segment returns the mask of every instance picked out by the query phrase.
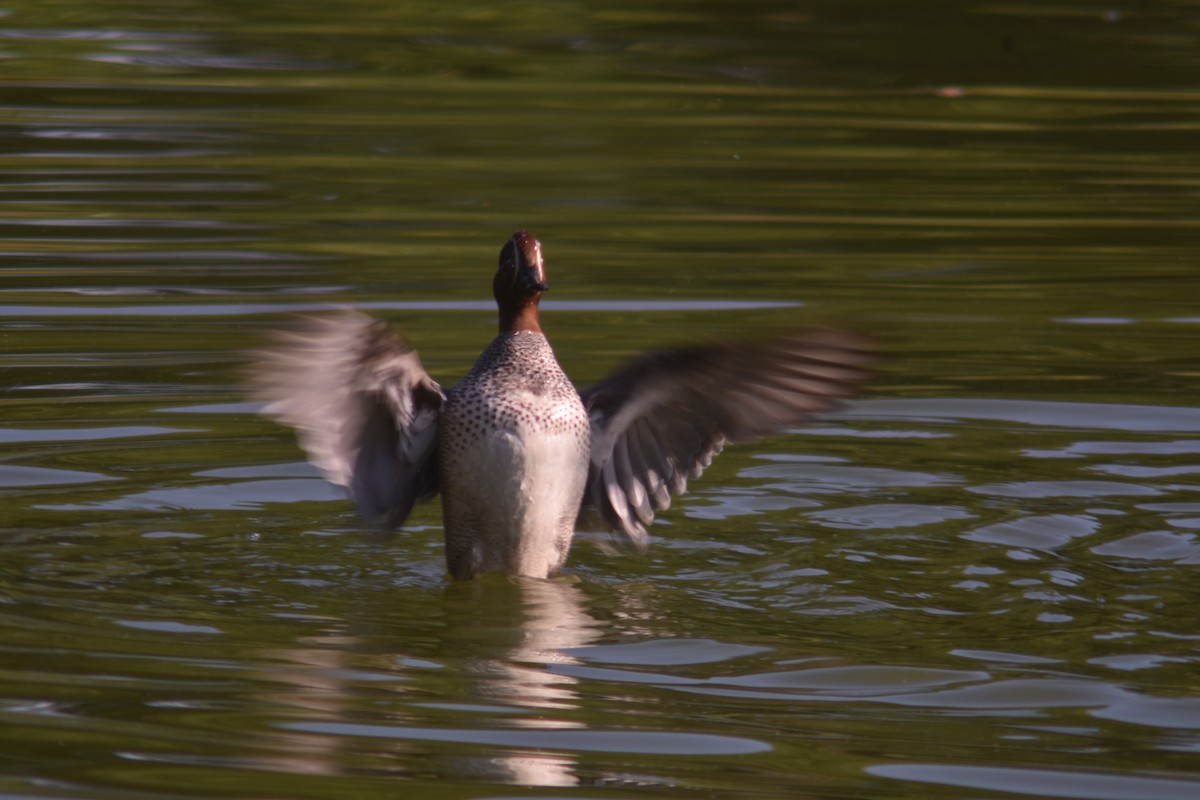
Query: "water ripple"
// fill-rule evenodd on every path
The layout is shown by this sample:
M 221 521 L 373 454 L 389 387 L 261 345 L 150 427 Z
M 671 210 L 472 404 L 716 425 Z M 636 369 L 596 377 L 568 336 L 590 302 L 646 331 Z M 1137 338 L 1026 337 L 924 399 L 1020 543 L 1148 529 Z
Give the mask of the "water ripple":
M 435 729 L 400 726 L 327 722 L 293 722 L 280 725 L 287 730 L 340 736 L 482 744 L 513 748 L 530 748 L 560 751 L 627 753 L 700 756 L 733 755 L 764 752 L 772 749 L 770 745 L 748 738 L 677 732 L 650 732 L 626 729 L 611 731 L 548 729 L 544 731 L 522 730 Z
M 858 402 L 847 415 L 854 417 L 875 417 L 893 419 L 908 419 L 941 420 L 968 419 L 1002 421 L 1074 429 L 1110 429 L 1161 433 L 1200 432 L 1200 409 L 1183 407 L 1098 403 L 1053 402 L 1047 401 L 932 398 L 917 400 L 871 400 Z
M 868 766 L 865 771 L 869 774 L 900 780 L 952 786 L 966 789 L 1019 794 L 1037 798 L 1067 798 L 1081 800 L 1194 800 L 1200 793 L 1200 780 L 1186 780 L 1161 777 L 1135 776 L 1114 772 L 1091 772 L 1067 769 L 1037 769 L 996 766 L 966 766 L 930 763 L 906 763 Z

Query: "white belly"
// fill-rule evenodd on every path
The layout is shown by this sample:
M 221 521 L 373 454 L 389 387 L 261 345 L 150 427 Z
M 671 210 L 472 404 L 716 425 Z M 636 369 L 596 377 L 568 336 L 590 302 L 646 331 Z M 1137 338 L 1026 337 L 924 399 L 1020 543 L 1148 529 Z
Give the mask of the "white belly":
M 516 423 L 482 436 L 455 436 L 451 428 L 441 447 L 441 489 L 445 514 L 448 565 L 454 577 L 467 577 L 489 571 L 543 578 L 555 573 L 566 559 L 587 476 L 590 443 L 569 428 L 560 432 Z

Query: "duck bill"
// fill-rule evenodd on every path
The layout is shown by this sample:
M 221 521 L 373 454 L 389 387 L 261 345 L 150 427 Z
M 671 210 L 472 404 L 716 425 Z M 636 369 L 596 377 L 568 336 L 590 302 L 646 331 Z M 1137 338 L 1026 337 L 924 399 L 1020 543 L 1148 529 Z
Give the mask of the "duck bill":
M 549 286 L 545 279 L 546 275 L 540 242 L 525 231 L 518 231 L 511 240 L 516 250 L 516 259 L 515 282 L 518 289 L 523 293 L 531 295 L 547 291 Z

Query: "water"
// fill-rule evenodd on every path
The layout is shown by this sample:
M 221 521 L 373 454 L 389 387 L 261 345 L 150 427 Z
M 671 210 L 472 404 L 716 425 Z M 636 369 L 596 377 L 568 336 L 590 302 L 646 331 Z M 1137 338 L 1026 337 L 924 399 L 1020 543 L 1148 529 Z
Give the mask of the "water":
M 0 796 L 51 798 L 1049 797 L 1148 800 L 1200 797 L 1200 703 L 1195 579 L 1200 523 L 1196 116 L 1199 27 L 1189 3 L 1024 5 L 837 3 L 484 4 L 63 3 L 8 3 L 0 20 L 0 237 L 0 406 Z M 407 330 L 434 375 L 452 385 L 486 343 L 496 323 L 486 293 L 498 247 L 521 226 L 542 238 L 552 283 L 543 321 L 568 372 L 586 385 L 640 350 L 709 335 L 751 335 L 817 321 L 871 332 L 886 354 L 867 396 L 817 427 L 728 451 L 656 525 L 648 554 L 609 553 L 596 536 L 580 537 L 565 581 L 445 580 L 437 507 L 422 507 L 395 538 L 374 537 L 302 461 L 290 434 L 257 417 L 236 387 L 240 353 L 292 311 L 359 303 Z

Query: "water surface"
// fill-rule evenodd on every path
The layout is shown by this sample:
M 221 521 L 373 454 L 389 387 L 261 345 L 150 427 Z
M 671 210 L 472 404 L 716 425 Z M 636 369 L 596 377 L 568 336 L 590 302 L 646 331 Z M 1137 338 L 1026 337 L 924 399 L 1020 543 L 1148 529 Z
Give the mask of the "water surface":
M 1045 797 L 1159 800 L 1200 796 L 1200 698 L 1194 576 L 1200 557 L 1200 404 L 1196 126 L 1199 25 L 1191 5 L 818 3 L 488 4 L 76 3 L 9 3 L 0 12 L 0 235 L 0 406 L 0 795 L 37 798 Z M 564 580 L 448 582 L 443 573 L 440 510 L 422 506 L 395 537 L 374 536 L 303 460 L 290 434 L 258 417 L 236 386 L 241 353 L 294 312 L 357 303 L 407 331 L 432 374 L 449 385 L 463 375 L 495 330 L 487 289 L 501 243 L 526 226 L 544 242 L 552 285 L 543 320 L 567 372 L 586 385 L 640 350 L 704 336 L 751 336 L 803 324 L 842 324 L 875 335 L 885 355 L 868 395 L 814 428 L 727 450 L 656 525 L 647 554 L 616 553 L 585 531 Z

